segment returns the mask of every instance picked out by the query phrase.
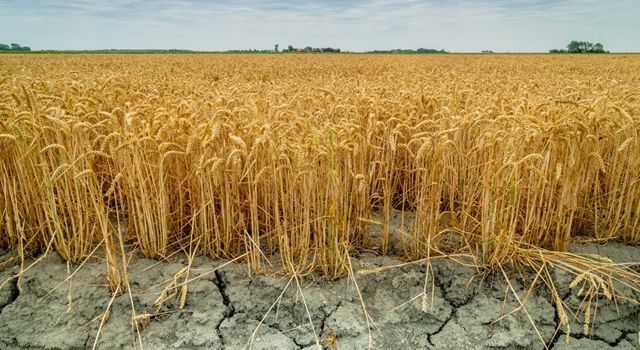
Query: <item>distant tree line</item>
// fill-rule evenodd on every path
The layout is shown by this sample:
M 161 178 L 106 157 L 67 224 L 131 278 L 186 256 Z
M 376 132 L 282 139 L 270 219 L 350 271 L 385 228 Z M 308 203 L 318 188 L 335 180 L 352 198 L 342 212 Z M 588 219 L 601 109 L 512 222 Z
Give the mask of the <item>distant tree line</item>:
M 11 43 L 10 45 L 4 44 L 0 44 L 0 51 L 31 51 L 31 48 L 27 46 L 22 46 L 16 43 Z
M 435 49 L 433 49 L 420 48 L 416 50 L 412 49 L 403 49 L 383 50 L 379 50 L 367 51 L 367 53 L 382 54 L 413 54 L 417 53 L 424 54 L 428 53 L 429 54 L 442 54 L 449 53 L 443 49 L 439 50 Z
M 316 48 L 309 46 L 308 46 L 304 48 L 296 48 L 289 44 L 287 48 L 282 50 L 282 52 L 286 53 L 287 52 L 303 52 L 307 53 L 311 52 L 318 53 L 340 53 L 342 49 L 338 48 L 327 47 L 323 48 Z M 280 52 L 278 49 L 278 44 L 276 44 L 275 47 L 275 52 Z
M 235 49 L 235 50 L 215 51 L 207 51 L 210 52 L 229 53 L 272 53 L 275 51 L 271 50 L 267 50 L 249 49 Z
M 567 49 L 553 49 L 548 52 L 553 53 L 609 53 L 609 51 L 605 51 L 603 45 L 600 43 L 596 43 L 594 44 L 590 42 L 584 41 L 572 41 L 567 45 Z
M 83 51 L 99 52 L 103 52 L 124 53 L 193 53 L 193 50 L 183 49 L 104 49 L 102 50 L 85 50 Z

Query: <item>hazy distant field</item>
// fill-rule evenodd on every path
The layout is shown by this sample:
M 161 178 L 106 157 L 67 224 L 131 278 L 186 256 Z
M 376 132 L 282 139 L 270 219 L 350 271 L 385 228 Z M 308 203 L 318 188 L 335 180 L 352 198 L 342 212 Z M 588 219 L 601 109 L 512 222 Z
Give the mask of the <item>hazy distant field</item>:
M 254 268 L 261 269 L 261 253 L 279 252 L 286 270 L 319 269 L 330 277 L 344 274 L 346 253 L 366 247 L 386 253 L 391 241 L 398 241 L 407 257 L 416 258 L 437 252 L 474 251 L 488 264 L 502 261 L 513 246 L 531 245 L 562 250 L 572 238 L 580 236 L 640 243 L 640 56 L 608 55 L 443 55 L 439 56 L 321 55 L 13 55 L 0 57 L 0 187 L 0 245 L 24 252 L 51 246 L 66 259 L 80 259 L 102 243 L 112 257 L 121 247 L 133 244 L 148 256 L 165 256 L 181 248 L 218 257 L 235 257 L 245 254 Z M 387 223 L 401 211 L 413 223 L 405 230 L 391 229 Z M 372 226 L 380 227 L 375 237 L 369 233 Z M 128 230 L 115 230 L 117 220 Z

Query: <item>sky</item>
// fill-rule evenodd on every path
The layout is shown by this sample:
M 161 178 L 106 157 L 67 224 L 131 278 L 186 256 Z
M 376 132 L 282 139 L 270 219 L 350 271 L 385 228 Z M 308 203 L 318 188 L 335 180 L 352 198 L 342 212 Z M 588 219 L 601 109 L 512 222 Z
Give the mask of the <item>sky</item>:
M 277 42 L 282 49 L 290 45 L 296 47 L 336 47 L 350 51 L 383 50 L 401 48 L 431 48 L 457 52 L 474 52 L 485 50 L 500 52 L 545 52 L 553 48 L 564 48 L 572 39 L 603 43 L 605 48 L 613 52 L 640 52 L 640 0 L 372 0 L 330 0 L 326 1 L 294 0 L 259 1 L 255 0 L 112 0 L 108 1 L 88 0 L 0 0 L 0 43 L 16 42 L 34 49 L 190 49 L 197 50 L 272 49 Z

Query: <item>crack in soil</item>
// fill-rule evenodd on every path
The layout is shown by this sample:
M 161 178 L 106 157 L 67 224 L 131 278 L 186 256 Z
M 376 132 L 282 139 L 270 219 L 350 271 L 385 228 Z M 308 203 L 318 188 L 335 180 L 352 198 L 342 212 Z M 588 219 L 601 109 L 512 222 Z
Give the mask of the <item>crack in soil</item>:
M 294 338 L 290 338 L 294 343 L 298 349 L 303 349 L 305 347 L 307 346 L 304 346 L 298 343 Z
M 603 342 L 612 347 L 617 347 L 622 341 L 626 339 L 629 334 L 634 334 L 636 331 L 621 331 L 622 335 L 613 342 L 608 341 L 596 335 L 585 335 L 582 333 L 569 334 L 569 337 L 575 339 L 587 339 L 592 340 L 599 341 Z M 558 339 L 560 336 L 564 336 L 568 335 L 564 332 L 558 332 L 559 334 Z M 549 348 L 553 348 L 550 345 Z
M 337 309 L 341 306 L 342 302 L 342 300 L 340 300 L 330 312 L 325 315 L 322 319 L 321 323 L 319 336 L 322 337 L 324 337 L 326 320 L 337 311 Z
M 444 297 L 445 293 L 444 292 L 444 287 L 439 285 L 443 292 L 443 297 L 445 301 L 447 301 L 452 308 L 452 312 L 449 318 L 444 321 L 436 331 L 427 335 L 427 340 L 430 345 L 437 347 L 433 343 L 431 338 L 436 335 L 440 333 L 448 323 L 455 319 L 456 321 L 458 318 L 458 309 L 470 303 L 474 300 L 478 293 L 477 292 L 471 295 L 469 298 L 459 305 L 456 305 L 445 298 Z M 435 285 L 438 285 L 437 281 Z
M 283 335 L 292 340 L 300 349 L 315 345 L 317 341 L 314 339 L 308 343 L 303 343 L 299 342 L 295 336 L 288 336 L 287 331 L 283 331 L 278 323 L 271 324 L 266 324 L 267 326 L 275 329 L 279 331 Z M 321 324 L 319 330 L 317 333 L 318 340 L 321 344 L 324 337 L 324 330 L 326 321 L 338 308 L 342 303 L 342 301 L 338 301 L 330 312 L 324 314 L 321 320 Z M 306 323 L 304 327 L 310 327 L 310 324 Z M 256 323 L 261 321 L 256 319 Z
M 451 316 L 441 324 L 441 325 L 435 332 L 427 334 L 427 341 L 431 346 L 436 347 L 431 338 L 441 332 L 447 324 L 455 318 L 457 318 L 457 309 L 453 309 Z
M 433 343 L 431 338 L 436 335 L 440 333 L 449 322 L 458 317 L 458 309 L 463 306 L 468 304 L 477 296 L 477 291 L 471 295 L 458 305 L 457 303 L 447 298 L 446 288 L 450 287 L 452 283 L 452 279 L 448 281 L 446 286 L 442 283 L 440 279 L 441 277 L 434 273 L 434 284 L 439 288 L 442 295 L 443 300 L 448 303 L 452 310 L 451 314 L 439 327 L 435 332 L 427 334 L 427 341 L 431 346 L 436 347 Z
M 215 271 L 215 275 L 216 279 L 213 283 L 217 286 L 223 300 L 223 304 L 226 306 L 228 314 L 227 319 L 235 314 L 235 309 L 230 301 L 230 300 L 226 292 L 226 284 L 223 279 L 221 274 L 219 271 Z
M 567 337 L 575 339 L 588 339 L 592 340 L 601 341 L 607 344 L 612 347 L 616 347 L 631 334 L 635 334 L 637 331 L 633 331 L 618 329 L 621 333 L 619 337 L 612 342 L 602 338 L 594 334 L 586 335 L 580 332 L 576 333 L 571 333 L 567 334 L 562 328 L 558 311 L 557 307 L 554 303 L 554 312 L 555 332 L 551 340 L 547 344 L 548 349 L 552 349 L 560 339 L 562 336 Z M 570 288 L 562 297 L 563 302 L 567 300 L 571 296 L 572 292 Z
M 214 272 L 215 276 L 215 280 L 213 281 L 221 295 L 225 309 L 223 317 L 220 321 L 216 326 L 216 330 L 221 343 L 224 348 L 225 345 L 225 341 L 220 328 L 222 324 L 225 320 L 230 318 L 235 315 L 235 309 L 228 296 L 226 292 L 226 284 L 223 279 L 220 271 L 217 270 Z
M 638 332 L 635 331 L 621 330 L 621 336 L 616 339 L 612 344 L 615 344 L 612 346 L 618 346 L 623 340 L 627 339 L 628 336 L 633 334 L 637 334 Z
M 19 288 L 17 286 L 18 277 L 12 276 L 7 282 L 6 286 L 8 286 L 10 292 L 8 300 L 6 304 L 4 305 L 0 305 L 0 312 L 1 314 L 4 309 L 4 308 L 16 301 L 20 294 Z

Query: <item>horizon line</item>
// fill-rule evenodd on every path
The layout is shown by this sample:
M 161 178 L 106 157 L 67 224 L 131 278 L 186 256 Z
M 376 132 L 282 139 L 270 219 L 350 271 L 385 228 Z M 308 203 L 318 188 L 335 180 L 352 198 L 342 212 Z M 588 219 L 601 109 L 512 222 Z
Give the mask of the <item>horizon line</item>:
M 442 52 L 414 52 L 417 50 L 426 48 L 406 48 L 384 49 L 373 49 L 361 51 L 344 50 L 337 47 L 333 49 L 340 49 L 340 52 L 311 52 L 299 51 L 295 52 L 283 51 L 276 51 L 272 49 L 236 49 L 214 50 L 201 50 L 178 48 L 113 48 L 89 49 L 42 49 L 25 51 L 17 50 L 0 50 L 0 53 L 34 53 L 57 52 L 76 52 L 80 53 L 85 52 L 110 52 L 114 53 L 123 52 L 140 52 L 147 51 L 151 52 L 155 51 L 158 52 L 207 53 L 222 53 L 245 52 L 251 52 L 269 54 L 292 54 L 296 53 L 313 54 L 368 53 L 390 53 L 405 54 L 409 54 L 413 53 L 420 54 L 471 54 L 475 53 L 480 54 L 550 54 L 550 49 L 546 51 L 495 51 L 490 49 L 478 51 L 448 51 L 445 49 L 427 49 L 430 50 L 442 50 Z M 640 51 L 610 51 L 603 53 L 572 53 L 564 52 L 551 54 L 575 54 L 579 55 L 584 54 L 633 54 L 640 53 Z

